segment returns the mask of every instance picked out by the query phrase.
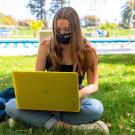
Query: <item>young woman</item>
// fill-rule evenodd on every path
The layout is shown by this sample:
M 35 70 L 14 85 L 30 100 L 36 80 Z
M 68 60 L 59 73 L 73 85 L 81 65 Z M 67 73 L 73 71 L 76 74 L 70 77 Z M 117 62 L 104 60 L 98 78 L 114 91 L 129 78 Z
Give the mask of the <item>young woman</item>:
M 41 43 L 39 47 L 36 64 L 35 69 L 37 71 L 43 71 L 45 70 L 50 71 L 73 72 L 77 72 L 79 76 L 79 86 L 80 86 L 78 91 L 81 102 L 81 108 L 80 112 L 75 113 L 69 112 L 55 112 L 39 111 L 17 110 L 16 105 L 15 99 L 10 100 L 6 105 L 6 111 L 8 115 L 14 119 L 18 120 L 22 120 L 24 122 L 37 126 L 44 126 L 48 129 L 55 127 L 62 126 L 71 127 L 69 126 L 75 127 L 79 127 L 74 125 L 81 125 L 80 127 L 90 128 L 95 125 L 101 128 L 105 133 L 109 133 L 107 126 L 103 122 L 99 121 L 103 112 L 103 106 L 101 102 L 96 99 L 86 98 L 87 96 L 91 95 L 96 92 L 97 92 L 98 88 L 98 58 L 95 50 L 83 37 L 81 32 L 80 21 L 78 15 L 74 9 L 70 7 L 64 7 L 57 12 L 54 17 L 53 22 L 53 34 L 50 38 L 45 38 Z M 84 78 L 86 72 L 88 85 L 82 87 L 82 82 Z M 92 122 L 94 124 L 88 124 Z

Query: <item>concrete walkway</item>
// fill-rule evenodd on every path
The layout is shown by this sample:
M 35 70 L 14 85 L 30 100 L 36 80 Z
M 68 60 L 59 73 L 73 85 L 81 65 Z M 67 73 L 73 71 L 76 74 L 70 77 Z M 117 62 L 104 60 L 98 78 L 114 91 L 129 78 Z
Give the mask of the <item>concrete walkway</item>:
M 38 51 L 38 48 L 0 48 L 0 56 L 27 56 L 36 55 Z
M 110 48 L 111 49 L 106 48 L 108 49 L 97 49 L 97 53 L 100 54 L 135 54 L 135 49 L 131 48 L 118 48 L 114 49 Z
M 0 56 L 28 56 L 26 55 L 30 56 L 33 55 L 37 55 L 38 49 L 39 48 L 0 48 Z M 101 48 L 103 49 L 99 48 L 95 48 L 97 49 L 97 53 L 100 54 L 135 54 L 135 48 L 125 47 L 121 48 L 113 48 L 115 49 L 111 48 Z

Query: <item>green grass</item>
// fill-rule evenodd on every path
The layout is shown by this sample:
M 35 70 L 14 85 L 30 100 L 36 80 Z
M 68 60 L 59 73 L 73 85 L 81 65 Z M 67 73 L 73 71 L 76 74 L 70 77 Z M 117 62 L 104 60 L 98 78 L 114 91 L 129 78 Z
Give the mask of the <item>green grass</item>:
M 39 34 L 38 36 L 38 31 L 36 37 L 34 37 L 34 30 L 31 28 L 27 26 L 19 26 L 15 29 L 17 29 L 17 31 L 15 30 L 14 29 L 13 34 L 11 38 L 38 38 Z M 130 32 L 129 29 L 117 28 L 118 29 L 114 29 L 109 32 L 109 37 L 129 37 Z M 89 33 L 92 33 L 93 29 L 93 27 L 88 27 L 84 28 L 84 32 L 85 31 Z M 134 32 L 132 30 L 131 34 L 133 35 Z M 85 37 L 89 38 L 92 36 L 87 36 Z M 97 29 L 99 28 L 95 28 L 95 30 Z M 99 37 L 102 38 L 104 37 Z
M 129 30 L 130 29 L 125 29 L 119 28 L 121 29 L 115 29 L 110 31 L 110 37 L 128 37 L 130 33 Z
M 99 66 L 99 91 L 95 94 L 91 96 L 96 98 L 102 101 L 104 105 L 105 110 L 101 120 L 102 120 L 107 123 L 110 129 L 110 131 L 111 135 L 134 135 L 135 133 L 135 55 L 100 55 L 99 57 L 100 61 Z M 17 70 L 27 70 L 31 71 L 34 70 L 34 65 L 36 58 L 35 56 L 30 56 L 24 57 L 18 56 L 20 57 L 0 57 L 0 90 L 4 89 L 13 85 L 12 79 L 11 76 L 12 71 Z M 0 134 L 3 135 L 7 134 L 14 135 L 64 135 L 62 134 L 69 135 L 83 135 L 85 131 L 76 131 L 64 129 L 53 129 L 52 131 L 48 131 L 43 128 L 37 128 L 26 125 L 21 123 L 14 128 L 10 128 L 6 121 L 0 124 Z M 89 132 L 91 133 L 86 133 L 88 134 L 95 135 L 95 133 Z M 86 84 L 86 78 L 83 83 Z M 99 134 L 98 132 L 97 135 Z
M 109 37 L 108 38 L 114 37 L 112 38 L 125 37 L 129 37 L 130 31 L 129 29 L 118 28 L 116 29 L 110 30 L 109 33 Z M 89 33 L 92 33 L 93 29 L 89 27 L 84 29 L 86 30 L 85 31 Z M 131 32 L 131 35 L 133 35 L 134 31 L 133 33 L 133 29 Z M 86 36 L 86 38 L 91 38 L 91 36 Z M 98 31 L 98 28 L 95 28 L 95 31 L 97 29 Z M 103 38 L 105 37 L 101 37 L 99 38 Z
M 16 28 L 17 30 L 18 31 L 14 30 L 13 29 L 13 33 L 12 38 L 35 38 L 34 35 L 34 31 L 31 27 L 23 26 L 19 26 Z

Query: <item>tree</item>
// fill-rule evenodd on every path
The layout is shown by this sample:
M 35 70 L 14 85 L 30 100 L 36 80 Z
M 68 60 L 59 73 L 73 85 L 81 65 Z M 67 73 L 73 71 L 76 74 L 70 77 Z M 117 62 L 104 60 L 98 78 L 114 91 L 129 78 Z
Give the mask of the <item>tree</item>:
M 81 20 L 81 22 L 85 27 L 90 26 L 96 26 L 96 24 L 99 20 L 96 16 L 92 15 L 88 15 L 84 16 Z
M 17 23 L 19 26 L 23 26 L 28 27 L 29 25 L 29 21 L 30 23 L 29 19 L 27 22 L 27 19 L 23 19 L 25 20 L 18 20 Z
M 0 11 L 0 24 L 1 24 L 5 23 L 3 21 L 4 13 L 3 15 Z
M 71 0 L 67 0 L 67 3 L 69 7 L 70 5 Z
M 130 21 L 132 12 L 132 6 L 130 2 L 130 0 L 128 1 L 123 5 L 125 6 L 122 6 L 121 17 L 122 15 L 122 22 L 124 26 L 124 27 L 129 28 Z
M 35 20 L 37 21 L 31 20 L 29 23 L 29 24 L 34 31 L 34 38 L 36 35 L 37 31 L 38 31 L 42 28 L 44 24 L 42 20 Z
M 105 22 L 105 24 L 102 24 L 98 26 L 99 29 L 106 30 L 107 34 L 106 36 L 108 37 L 109 36 L 111 31 L 118 28 L 118 24 L 113 23 Z
M 52 0 L 50 10 L 51 14 L 57 13 L 56 12 L 67 4 L 69 5 L 70 1 L 68 0 L 69 1 L 63 0 Z
M 2 13 L 0 13 L 0 24 L 11 25 L 16 25 L 16 21 L 13 17 L 9 15 L 5 15 Z
M 27 6 L 28 9 L 29 7 L 31 12 L 37 19 L 42 20 L 44 21 L 42 22 L 46 22 L 46 18 L 47 12 L 45 9 L 45 4 L 46 0 L 30 0 Z
M 4 24 L 9 25 L 15 25 L 16 24 L 16 20 L 11 16 L 10 15 L 8 16 L 4 16 L 3 19 Z

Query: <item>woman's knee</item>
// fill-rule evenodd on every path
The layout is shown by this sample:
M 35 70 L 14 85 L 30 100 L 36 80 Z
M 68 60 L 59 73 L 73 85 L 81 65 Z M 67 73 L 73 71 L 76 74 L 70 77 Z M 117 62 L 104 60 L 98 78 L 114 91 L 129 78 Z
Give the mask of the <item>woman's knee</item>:
M 91 99 L 91 101 L 93 105 L 92 104 L 93 111 L 95 114 L 96 116 L 97 114 L 97 119 L 100 119 L 103 113 L 104 109 L 103 105 L 99 100 L 95 99 Z
M 17 116 L 16 115 L 17 110 L 16 105 L 16 99 L 12 99 L 10 100 L 6 103 L 6 105 L 5 110 L 8 116 L 13 117 Z
M 98 100 L 94 99 L 84 99 L 86 100 L 82 102 L 82 106 L 80 112 L 76 113 L 61 113 L 61 120 L 67 123 L 71 124 L 75 124 L 80 125 L 80 124 L 89 123 L 89 122 L 91 123 L 100 119 L 103 113 L 103 109 L 104 111 L 102 103 Z
M 97 116 L 97 119 L 100 119 L 101 115 L 102 116 L 104 109 L 103 105 L 99 100 L 95 99 L 86 99 L 86 100 L 83 105 L 83 108 L 81 109 L 85 109 L 89 111 L 95 115 L 96 118 Z

